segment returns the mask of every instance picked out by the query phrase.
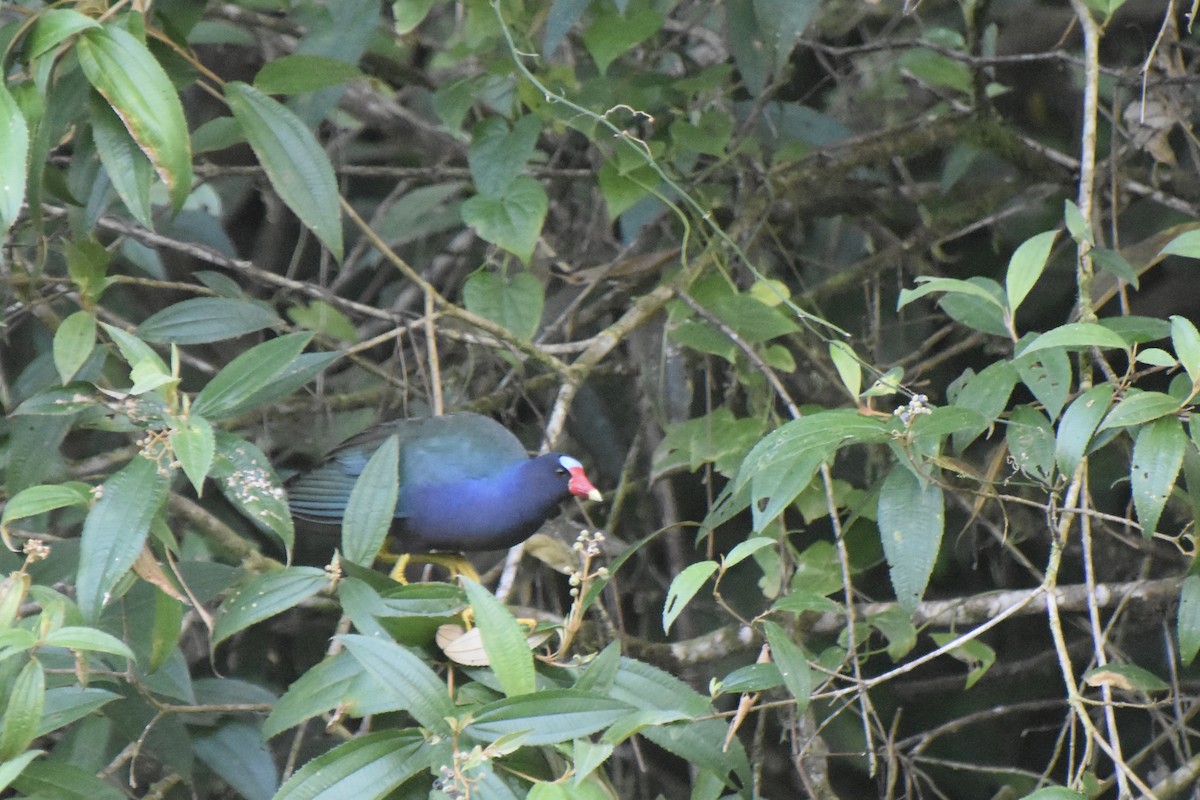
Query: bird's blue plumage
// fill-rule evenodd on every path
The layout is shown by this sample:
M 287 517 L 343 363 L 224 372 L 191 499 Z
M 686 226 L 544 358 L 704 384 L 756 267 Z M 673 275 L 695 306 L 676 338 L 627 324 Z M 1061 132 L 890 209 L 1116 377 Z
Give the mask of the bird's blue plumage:
M 335 531 L 344 516 L 351 490 L 373 452 L 389 435 L 399 438 L 399 495 L 392 532 L 405 552 L 489 550 L 509 547 L 533 534 L 572 490 L 569 466 L 579 464 L 556 453 L 530 459 L 518 439 L 496 421 L 477 414 L 465 413 L 437 417 L 406 420 L 380 425 L 340 446 L 325 463 L 292 479 L 287 486 L 290 508 L 297 519 Z

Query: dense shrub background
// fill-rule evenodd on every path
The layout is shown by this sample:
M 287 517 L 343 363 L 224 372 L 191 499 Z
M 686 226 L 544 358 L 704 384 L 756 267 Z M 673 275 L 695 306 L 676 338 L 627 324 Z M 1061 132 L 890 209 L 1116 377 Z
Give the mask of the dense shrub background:
M 0 595 L 0 795 L 49 798 L 574 797 L 1173 797 L 1194 795 L 1200 588 L 1194 565 L 1200 442 L 1190 416 L 1200 381 L 1196 258 L 1200 258 L 1195 7 L 1142 0 L 860 2 L 801 0 L 434 0 L 17 3 L 1 5 L 0 182 L 4 340 L 0 361 L 4 486 Z M 382 524 L 367 512 L 334 543 L 296 535 L 282 497 L 285 475 L 377 419 L 463 409 L 495 415 L 535 450 L 550 445 L 583 459 L 606 501 L 567 509 L 520 552 L 479 557 L 485 584 L 395 583 L 371 567 Z M 385 470 L 362 486 L 364 510 L 394 503 Z M 470 605 L 477 641 L 439 639 Z M 530 651 L 515 617 L 534 617 L 550 637 Z

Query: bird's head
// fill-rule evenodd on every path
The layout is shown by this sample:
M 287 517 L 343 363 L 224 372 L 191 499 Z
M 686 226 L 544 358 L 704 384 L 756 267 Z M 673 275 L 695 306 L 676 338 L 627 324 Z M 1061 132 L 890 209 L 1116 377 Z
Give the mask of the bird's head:
M 556 458 L 556 473 L 568 478 L 567 486 L 569 493 L 595 501 L 600 501 L 602 497 L 601 493 L 597 490 L 585 474 L 582 464 L 577 460 L 569 456 L 559 454 Z

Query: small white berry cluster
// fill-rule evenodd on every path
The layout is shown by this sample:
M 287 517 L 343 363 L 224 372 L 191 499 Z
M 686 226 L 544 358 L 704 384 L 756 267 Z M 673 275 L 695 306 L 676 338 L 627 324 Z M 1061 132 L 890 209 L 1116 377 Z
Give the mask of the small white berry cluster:
M 22 550 L 26 557 L 26 566 L 33 563 L 46 559 L 50 553 L 50 547 L 43 541 L 36 539 L 28 539 L 23 545 Z
M 590 569 L 591 561 L 601 555 L 601 546 L 605 539 L 601 531 L 590 532 L 584 529 L 579 535 L 572 549 L 581 555 L 581 566 L 569 576 L 570 592 L 571 597 L 579 597 L 579 588 L 585 581 L 597 578 L 608 578 L 608 572 L 606 567 L 599 567 L 594 573 Z
M 457 779 L 454 773 L 454 768 L 447 764 L 443 764 L 440 769 L 440 776 L 433 781 L 432 787 L 434 791 L 440 792 L 446 796 L 450 800 L 459 800 L 467 796 Z
M 917 416 L 932 414 L 933 410 L 928 404 L 928 397 L 923 394 L 917 394 L 912 397 L 907 405 L 895 408 L 893 414 L 903 422 L 906 427 L 910 426 Z
M 164 429 L 149 429 L 142 438 L 138 439 L 135 443 L 139 448 L 141 456 L 157 463 L 157 471 L 160 476 L 168 477 L 173 469 L 180 468 L 180 462 L 174 458 L 174 454 L 170 444 L 169 431 Z

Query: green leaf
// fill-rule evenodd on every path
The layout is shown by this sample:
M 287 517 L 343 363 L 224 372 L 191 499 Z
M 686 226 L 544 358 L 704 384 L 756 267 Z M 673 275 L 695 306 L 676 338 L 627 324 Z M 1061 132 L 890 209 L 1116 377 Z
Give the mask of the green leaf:
M 394 435 L 387 438 L 372 455 L 353 486 L 346 508 L 342 526 L 342 545 L 345 559 L 369 567 L 380 552 L 395 516 L 399 486 L 399 438 Z
M 899 295 L 897 305 L 898 310 L 920 298 L 936 292 L 943 292 L 966 295 L 993 305 L 997 308 L 1003 310 L 1004 304 L 984 288 L 976 284 L 964 280 L 944 278 L 928 278 L 923 276 L 916 279 L 921 285 L 915 289 L 902 289 Z
M 442 679 L 416 655 L 406 648 L 393 642 L 355 634 L 346 634 L 338 637 L 358 662 L 393 694 L 393 698 L 426 730 L 440 736 L 451 736 L 450 720 L 457 716 L 456 707 Z
M 24 629 L 14 629 L 13 625 L 27 597 L 33 581 L 26 572 L 15 572 L 0 580 L 0 636 L 10 635 L 10 631 Z M 29 649 L 37 642 L 32 633 L 24 630 L 27 645 L 20 649 Z M 12 646 L 13 642 L 6 640 L 6 647 Z M 12 549 L 11 545 L 6 538 L 5 542 Z
M 765 691 L 779 687 L 783 685 L 783 679 L 778 666 L 773 663 L 757 663 L 744 666 L 733 671 L 720 681 L 720 694 L 735 694 Z
M 161 369 L 157 359 L 148 359 L 133 364 L 130 373 L 130 378 L 133 384 L 128 391 L 133 395 L 140 395 L 155 391 L 161 387 L 168 387 L 177 385 L 179 379 L 172 374 Z
M 184 603 L 162 591 L 151 591 L 152 600 L 139 607 L 135 605 L 135 613 L 142 612 L 131 625 L 133 645 L 138 648 L 135 653 L 143 670 L 148 674 L 156 672 L 166 664 L 173 663 L 181 637 L 184 632 Z
M 300 332 L 279 337 L 255 346 L 238 356 L 213 377 L 197 396 L 192 406 L 193 412 L 210 420 L 217 419 L 247 410 L 256 394 L 278 380 L 299 356 L 313 336 L 309 332 Z
M 215 441 L 213 429 L 206 419 L 195 414 L 190 414 L 187 418 L 179 419 L 169 432 L 169 441 L 176 459 L 195 489 L 198 496 L 202 494 L 202 487 L 212 465 L 215 454 Z
M 269 405 L 291 394 L 311 381 L 331 363 L 340 357 L 337 352 L 300 353 L 290 362 L 281 364 L 278 372 L 271 381 L 260 385 L 252 392 L 240 396 L 240 400 L 231 407 L 222 412 L 222 416 L 234 416 L 250 410 Z
M 88 312 L 80 310 L 73 313 L 62 321 L 55 333 L 53 344 L 53 355 L 55 366 L 64 385 L 70 381 L 91 355 L 95 345 L 96 325 L 94 317 Z
M 0 761 L 0 791 L 8 788 L 11 784 L 33 760 L 45 752 L 41 750 L 29 750 L 8 761 Z
M 1155 674 L 1134 664 L 1112 664 L 1094 667 L 1084 673 L 1083 680 L 1088 686 L 1097 687 L 1107 685 L 1120 690 L 1143 692 L 1163 692 L 1170 691 L 1170 686 Z
M 610 220 L 615 220 L 643 199 L 651 195 L 651 191 L 658 186 L 661 179 L 652 166 L 645 165 L 633 170 L 622 170 L 614 161 L 606 161 L 597 172 L 597 183 L 605 202 Z
M 339 198 L 335 174 L 326 153 L 308 128 L 293 112 L 253 87 L 235 80 L 225 85 L 225 96 L 233 113 L 275 190 L 283 201 L 329 250 L 338 262 L 342 260 L 343 244 Z
M 154 176 L 153 165 L 137 145 L 112 107 L 95 94 L 91 106 L 91 118 L 93 137 L 97 152 L 110 181 L 128 210 L 144 227 L 153 228 L 152 210 L 150 194 Z
M 347 797 L 359 800 L 374 800 L 385 797 L 411 777 L 429 768 L 432 749 L 420 734 L 409 731 L 384 730 L 364 735 L 336 747 L 308 762 L 283 784 L 273 800 L 342 800 Z
M 1010 335 L 1004 307 L 1005 293 L 1000 284 L 990 278 L 972 277 L 966 282 L 981 287 L 990 297 L 991 301 L 985 301 L 978 296 L 954 292 L 945 293 L 938 301 L 938 306 L 952 319 L 970 328 L 1008 339 Z
M 78 603 L 86 619 L 95 620 L 109 599 L 111 592 L 132 566 L 142 549 L 152 520 L 165 503 L 170 481 L 169 475 L 160 470 L 159 463 L 138 453 L 127 465 L 104 482 L 99 499 L 88 514 L 81 533 L 79 565 L 76 583 Z
M 892 582 L 899 603 L 910 612 L 914 611 L 924 593 L 937 558 L 944 527 L 944 502 L 941 488 L 931 481 L 923 486 L 909 469 L 901 464 L 894 464 L 881 486 L 877 514 L 880 535 Z
M 573 741 L 572 754 L 572 759 L 575 775 L 572 781 L 572 786 L 580 786 L 598 768 L 610 758 L 614 750 L 614 746 L 606 742 L 593 742 L 585 737 Z M 563 800 L 572 800 L 569 793 L 569 787 L 564 784 L 541 784 L 561 787 L 568 794 Z M 607 800 L 612 796 L 607 793 L 601 793 L 595 800 Z
M 91 772 L 60 759 L 30 763 L 13 785 L 28 797 L 58 800 L 127 800 L 127 796 L 110 784 L 98 778 Z
M 45 699 L 45 677 L 42 665 L 35 657 L 26 662 L 13 683 L 3 715 L 0 719 L 0 762 L 12 759 L 24 752 L 33 740 L 42 715 Z
M 854 399 L 862 392 L 862 369 L 851 346 L 843 342 L 837 341 L 831 341 L 829 345 L 829 355 L 843 384 Z
M 7 461 L 5 473 L 5 486 L 10 496 L 22 490 L 43 482 L 52 471 L 61 468 L 61 459 L 59 447 L 70 427 L 72 421 L 70 417 L 52 414 L 41 416 L 18 417 L 8 421 Z
M 1162 248 L 1155 261 L 1169 255 L 1177 255 L 1192 258 L 1200 258 L 1200 229 L 1187 231 L 1175 237 Z
M 1064 203 L 1064 220 L 1071 237 L 1077 242 L 1093 245 L 1095 244 L 1090 222 L 1084 218 L 1078 206 L 1068 198 Z
M 516 255 L 527 265 L 530 261 L 548 209 L 548 197 L 539 182 L 527 176 L 518 176 L 501 196 L 477 195 L 465 201 L 460 208 L 463 222 L 474 228 L 482 239 Z
M 1139 350 L 1136 355 L 1136 359 L 1137 363 L 1173 369 L 1181 364 L 1173 355 L 1162 349 L 1153 347 Z
M 555 744 L 590 735 L 612 724 L 636 709 L 626 703 L 601 695 L 575 689 L 552 689 L 496 701 L 484 706 L 473 713 L 471 724 L 464 729 L 468 735 L 485 742 L 493 742 L 502 737 L 521 735 L 521 744 L 533 746 Z
M 84 652 L 97 652 L 117 655 L 130 660 L 135 660 L 134 654 L 126 644 L 112 635 L 98 629 L 79 626 L 66 626 L 52 631 L 43 638 L 41 643 L 46 646 L 61 647 Z
M 982 678 L 995 662 L 996 658 L 996 652 L 979 639 L 966 641 L 948 652 L 951 656 L 967 664 L 970 668 L 967 677 L 965 689 L 969 689 Z M 938 647 L 942 647 L 958 638 L 958 634 L 950 632 L 931 633 L 931 638 Z
M 23 628 L 16 628 L 10 627 L 0 631 L 0 653 L 6 658 L 32 650 L 37 646 L 37 637 L 31 632 Z
M 1200 385 L 1200 333 L 1192 322 L 1184 317 L 1174 315 L 1170 317 L 1172 342 L 1176 355 L 1191 379 L 1193 386 Z
M 727 477 L 732 477 L 748 452 L 762 436 L 763 423 L 755 418 L 736 418 L 728 407 L 720 406 L 707 415 L 672 424 L 668 428 L 653 457 L 653 473 L 659 474 L 681 469 L 694 472 L 702 466 L 711 463 L 719 473 Z
M 1179 419 L 1172 415 L 1158 419 L 1142 428 L 1135 439 L 1130 474 L 1134 504 L 1144 537 L 1149 539 L 1156 530 L 1164 505 L 1174 486 L 1181 466 L 1188 439 Z
M 622 657 L 608 696 L 636 708 L 676 712 L 691 718 L 707 715 L 713 711 L 709 699 L 697 692 L 682 680 L 661 669 L 627 657 Z
M 1048 419 L 1038 410 L 1028 405 L 1020 405 L 1012 411 L 1007 428 L 1006 439 L 1009 453 L 1018 468 L 1027 475 L 1044 483 L 1048 483 L 1052 478 L 1055 461 L 1055 438 L 1054 431 Z
M 722 565 L 724 569 L 729 569 L 759 550 L 777 544 L 774 539 L 767 537 L 751 537 L 732 548 L 729 553 L 722 558 Z
M 246 300 L 218 297 L 201 297 L 185 300 L 167 307 L 149 317 L 138 326 L 137 332 L 144 341 L 185 345 L 207 343 L 233 338 L 281 324 L 281 320 L 273 311 L 261 304 Z
M 1139 279 L 1136 270 L 1120 252 L 1100 247 L 1095 247 L 1090 252 L 1093 261 L 1102 269 L 1127 282 L 1135 288 L 1139 288 Z
M 696 125 L 684 117 L 678 117 L 671 124 L 669 129 L 672 140 L 676 149 L 719 157 L 723 156 L 727 145 L 733 133 L 733 119 L 722 111 L 713 109 L 702 113 Z
M 954 450 L 961 452 L 998 419 L 1006 407 L 1019 375 L 1010 363 L 1005 361 L 997 361 L 970 378 L 954 400 L 953 406 L 979 413 L 982 417 L 975 425 L 954 433 L 952 439 Z
M 723 777 L 736 771 L 745 786 L 749 784 L 749 764 L 743 747 L 736 737 L 726 748 L 724 741 L 728 726 L 724 720 L 707 719 L 703 720 L 683 719 L 678 722 L 651 725 L 638 731 L 646 738 L 668 751 L 694 764 L 701 764 Z M 663 712 L 670 718 L 677 714 L 685 719 L 712 714 L 711 702 L 681 680 L 657 668 L 623 656 L 609 696 L 642 710 L 639 714 Z
M 1044 787 L 1024 796 L 1021 800 L 1088 800 L 1088 795 L 1068 789 L 1064 787 L 1054 786 L 1050 787 Z
M 749 293 L 721 291 L 711 298 L 706 298 L 700 301 L 712 311 L 715 316 L 731 328 L 747 343 L 756 344 L 775 338 L 797 332 L 799 328 L 795 321 L 780 308 L 771 306 Z
M 904 367 L 898 365 L 891 368 L 881 375 L 877 377 L 870 387 L 860 396 L 864 398 L 889 397 L 897 393 L 901 387 L 901 383 L 904 373 Z
M 88 28 L 100 28 L 99 22 L 75 10 L 67 8 L 53 8 L 45 11 L 38 16 L 37 21 L 24 45 L 25 57 L 30 60 L 36 59 L 47 53 L 72 36 Z
M 698 352 L 716 355 L 732 363 L 736 359 L 737 348 L 728 336 L 717 327 L 707 321 L 687 320 L 673 326 L 669 330 L 671 339 Z
M 119 693 L 95 687 L 63 686 L 47 689 L 42 717 L 35 735 L 43 736 L 64 727 L 85 717 L 111 702 L 123 698 Z
M 75 48 L 82 69 L 88 80 L 112 107 L 142 151 L 150 160 L 167 188 L 175 210 L 181 208 L 191 189 L 192 179 L 190 140 L 186 121 L 178 95 L 166 73 L 142 42 L 119 27 L 107 26 L 100 28 L 88 28 L 82 32 Z
M 1073 373 L 1070 360 L 1063 348 L 1049 348 L 1034 356 L 1018 359 L 1013 362 L 1022 381 L 1044 407 L 1048 416 L 1053 420 L 1058 417 L 1070 394 Z
M 798 614 L 809 612 L 840 614 L 844 612 L 841 605 L 826 597 L 813 591 L 793 591 L 781 597 L 771 606 L 771 611 L 783 611 Z M 836 584 L 831 588 L 831 592 L 840 589 L 840 577 L 831 574 L 831 583 Z
M 197 154 L 224 150 L 235 145 L 245 142 L 245 137 L 239 124 L 232 116 L 214 118 L 196 128 L 192 133 L 192 142 L 193 152 Z
M 703 561 L 689 565 L 672 579 L 663 608 L 662 619 L 664 633 L 669 633 L 672 624 L 712 574 L 717 570 L 719 565 L 714 561 Z
M 796 701 L 798 712 L 802 712 L 807 708 L 813 687 L 811 670 L 803 651 L 784 630 L 781 626 L 767 619 L 763 624 L 773 659 L 788 690 Z
M 1103 22 L 1107 23 L 1111 18 L 1113 14 L 1123 6 L 1126 0 L 1084 0 L 1085 4 L 1102 17 Z
M 443 618 L 457 616 L 468 606 L 463 591 L 456 586 L 437 582 L 402 585 L 393 585 L 383 594 L 378 593 L 368 587 L 365 581 L 349 578 L 339 584 L 340 597 L 349 598 L 350 590 L 370 592 L 372 596 L 367 601 L 370 606 L 370 613 L 376 617 L 396 619 L 413 618 Z
M 1105 383 L 1093 387 L 1076 398 L 1067 409 L 1059 424 L 1056 440 L 1055 457 L 1060 471 L 1066 476 L 1072 476 L 1087 450 L 1096 427 L 1107 412 L 1113 395 L 1113 387 L 1109 384 Z
M 345 314 L 334 306 L 321 300 L 314 300 L 310 303 L 290 306 L 287 310 L 287 317 L 299 326 L 345 343 L 354 343 L 358 341 L 358 335 L 353 323 Z
M 416 28 L 427 16 L 435 0 L 394 0 L 392 6 L 393 28 L 396 34 L 402 36 Z
M 1094 323 L 1077 322 L 1062 325 L 1036 337 L 1015 355 L 1019 357 L 1047 348 L 1054 347 L 1085 348 L 1090 347 L 1128 349 L 1128 345 L 1122 337 L 1104 326 Z
M 571 28 L 577 24 L 591 0 L 554 0 L 547 15 L 542 48 L 542 58 L 549 58 L 557 49 Z M 424 0 L 409 0 L 419 2 Z
M 299 567 L 294 566 L 256 576 L 223 603 L 216 617 L 212 638 L 212 648 L 230 636 L 256 623 L 288 610 L 327 587 L 330 579 L 323 569 L 312 567 Z
M 470 275 L 463 288 L 463 301 L 469 311 L 499 324 L 523 339 L 530 341 L 540 326 L 544 302 L 544 291 L 541 283 L 530 271 L 522 271 L 504 276 L 492 271 L 480 270 Z
M 891 659 L 897 662 L 915 647 L 917 640 L 917 632 L 912 620 L 910 613 L 900 606 L 894 606 L 879 613 L 868 616 L 866 621 L 887 639 L 886 652 Z
M 479 194 L 492 197 L 503 197 L 534 153 L 541 126 L 538 116 L 530 114 L 519 118 L 510 131 L 506 122 L 501 117 L 489 117 L 474 128 L 472 135 L 472 143 L 468 153 L 468 162 L 472 177 Z
M 1177 617 L 1177 631 L 1180 663 L 1185 666 L 1190 665 L 1200 650 L 1200 575 L 1190 575 L 1182 582 Z
M 341 706 L 348 713 L 356 716 L 404 710 L 407 703 L 394 697 L 394 693 L 384 687 L 348 652 L 343 651 L 310 668 L 293 683 L 275 705 L 263 726 L 262 734 L 265 739 L 270 739 L 310 718 Z
M 775 49 L 764 32 L 752 0 L 730 0 L 726 12 L 727 40 L 742 83 L 747 91 L 755 98 L 762 93 L 770 75 Z
M 226 720 L 214 730 L 196 735 L 192 738 L 192 748 L 199 759 L 245 800 L 271 800 L 278 788 L 279 778 L 270 751 L 257 726 L 240 720 Z
M 656 11 L 645 6 L 627 17 L 617 14 L 608 13 L 595 19 L 583 34 L 584 45 L 595 62 L 600 75 L 605 74 L 610 64 L 619 56 L 654 34 L 661 28 L 663 21 L 662 16 Z
M 488 662 L 496 676 L 504 693 L 510 697 L 525 695 L 536 691 L 537 685 L 532 653 L 529 648 L 526 635 L 509 610 L 486 589 L 476 582 L 463 577 L 462 582 L 473 610 L 476 624 L 479 628 Z
M 6 233 L 19 215 L 24 200 L 28 174 L 29 132 L 25 118 L 5 85 L 0 82 L 0 235 Z
M 772 69 L 775 74 L 779 74 L 785 67 L 798 39 L 805 30 L 820 5 L 819 0 L 754 0 L 753 7 L 760 26 L 764 27 L 768 35 L 765 42 L 772 57 Z
M 941 53 L 923 48 L 914 48 L 901 55 L 899 63 L 902 68 L 923 82 L 936 87 L 944 87 L 962 94 L 970 94 L 972 87 L 972 72 L 966 65 Z
M 218 431 L 215 437 L 215 452 L 210 474 L 225 497 L 261 529 L 278 537 L 283 544 L 290 560 L 294 537 L 294 525 L 281 482 L 266 456 L 253 444 L 231 433 Z
M 132 367 L 141 362 L 148 362 L 153 364 L 160 373 L 169 375 L 170 371 L 166 364 L 152 348 L 135 335 L 101 321 L 100 325 L 116 345 L 126 363 Z
M 1097 430 L 1103 431 L 1111 428 L 1126 427 L 1142 424 L 1179 411 L 1182 406 L 1179 400 L 1171 395 L 1159 392 L 1143 392 L 1131 390 L 1111 411 L 1104 419 Z
M 1099 324 L 1118 335 L 1128 344 L 1142 344 L 1168 338 L 1172 329 L 1168 320 L 1151 317 L 1132 315 L 1099 319 Z
M 359 67 L 342 60 L 323 56 L 293 53 L 268 61 L 254 77 L 254 88 L 266 95 L 279 94 L 283 95 L 310 92 L 343 84 L 364 76 Z
M 760 532 L 791 504 L 809 483 L 822 463 L 832 461 L 838 450 L 851 444 L 881 442 L 890 438 L 889 428 L 881 420 L 863 415 L 852 409 L 835 409 L 810 415 L 788 422 L 761 440 L 746 457 L 731 488 L 731 494 L 736 495 L 746 487 L 750 489 L 748 501 L 752 510 L 754 530 Z

